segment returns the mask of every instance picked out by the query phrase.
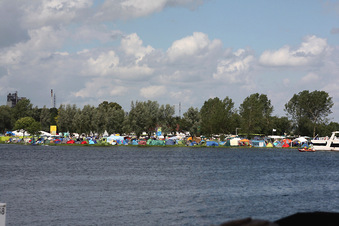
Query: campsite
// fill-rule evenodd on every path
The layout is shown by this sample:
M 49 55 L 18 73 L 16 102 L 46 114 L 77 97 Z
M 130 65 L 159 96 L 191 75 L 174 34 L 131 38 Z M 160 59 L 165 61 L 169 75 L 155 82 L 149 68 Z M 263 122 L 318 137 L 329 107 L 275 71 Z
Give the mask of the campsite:
M 284 136 L 255 136 L 251 139 L 237 135 L 214 136 L 208 137 L 202 136 L 198 137 L 182 133 L 178 133 L 174 135 L 166 136 L 161 135 L 159 136 L 154 135 L 149 137 L 146 133 L 139 137 L 132 135 L 126 135 L 114 134 L 102 136 L 94 135 L 90 136 L 66 133 L 54 135 L 41 130 L 38 136 L 31 136 L 30 134 L 17 131 L 10 131 L 4 136 L 0 137 L 0 142 L 4 143 L 33 145 L 84 145 L 107 146 L 123 145 L 126 146 L 172 146 L 207 147 L 233 147 L 274 148 L 299 148 L 305 145 L 308 145 L 309 137 L 301 137 L 289 139 Z

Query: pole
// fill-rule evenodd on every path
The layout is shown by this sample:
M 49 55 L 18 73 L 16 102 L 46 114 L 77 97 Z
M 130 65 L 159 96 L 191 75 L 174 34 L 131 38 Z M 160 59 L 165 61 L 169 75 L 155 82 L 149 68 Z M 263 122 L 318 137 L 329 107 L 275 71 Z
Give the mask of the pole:
M 6 214 L 6 203 L 0 203 L 0 226 L 5 226 Z

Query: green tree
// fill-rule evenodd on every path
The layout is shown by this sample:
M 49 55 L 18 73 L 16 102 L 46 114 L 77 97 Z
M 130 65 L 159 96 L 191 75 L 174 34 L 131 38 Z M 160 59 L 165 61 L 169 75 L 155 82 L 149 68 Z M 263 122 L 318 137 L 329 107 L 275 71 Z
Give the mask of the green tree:
M 0 132 L 4 133 L 5 131 L 13 129 L 12 128 L 12 112 L 10 107 L 3 105 L 4 106 L 0 106 Z
M 57 123 L 58 109 L 56 108 L 51 108 L 49 109 L 50 111 L 50 125 L 57 125 Z
M 183 115 L 183 117 L 181 121 L 181 125 L 182 129 L 189 132 L 191 136 L 192 136 L 201 135 L 199 134 L 198 134 L 201 122 L 201 118 L 200 113 L 198 108 L 190 107 Z
M 29 99 L 21 99 L 12 110 L 13 116 L 14 121 L 16 121 L 21 118 L 26 117 L 32 117 L 33 115 L 33 108 L 31 103 Z
M 149 136 L 154 132 L 155 132 L 155 129 L 158 124 L 159 120 L 159 105 L 156 101 L 152 101 L 148 100 L 147 102 L 140 102 L 136 101 L 134 105 L 133 100 L 131 104 L 131 109 L 128 115 L 128 127 L 133 131 L 134 131 L 137 136 L 140 136 L 142 132 L 147 132 Z M 126 123 L 125 125 L 125 129 L 127 127 Z
M 39 134 L 39 132 L 41 129 L 40 123 L 35 121 L 32 117 L 24 117 L 19 119 L 15 122 L 14 129 L 17 130 L 22 130 L 24 135 L 26 131 L 30 133 L 30 134 L 34 136 L 35 135 Z
M 246 98 L 240 106 L 239 111 L 240 117 L 241 115 L 242 121 L 241 130 L 249 135 L 250 134 L 269 134 L 271 130 L 272 125 L 270 125 L 270 121 L 271 115 L 273 111 L 273 107 L 270 101 L 265 94 L 261 94 L 255 93 Z
M 176 125 L 173 117 L 175 113 L 175 107 L 168 104 L 164 105 L 161 105 L 159 109 L 159 125 L 157 125 L 162 127 L 162 131 L 173 132 L 174 132 Z
M 121 105 L 117 104 L 119 103 L 113 102 L 104 101 L 97 107 L 102 108 L 103 108 L 107 111 L 109 109 L 110 109 L 114 108 L 119 110 L 122 109 Z
M 319 136 L 322 137 L 328 136 L 334 131 L 338 131 L 339 129 L 339 123 L 335 122 L 328 122 L 330 123 L 322 122 L 324 123 L 320 123 L 317 128 L 318 128 L 317 131 Z
M 221 100 L 217 97 L 213 99 L 211 98 L 207 101 L 205 101 L 200 111 L 201 117 L 201 129 L 203 133 L 207 135 L 225 133 L 230 133 L 230 124 L 232 116 L 234 112 L 234 104 L 232 100 L 228 96 L 223 100 Z
M 78 110 L 75 104 L 72 105 L 68 104 L 66 106 L 62 104 L 61 104 L 58 110 L 57 122 L 58 130 L 62 132 L 68 132 L 72 133 L 75 132 L 74 124 L 73 123 L 75 114 L 76 114 Z
M 106 108 L 101 104 L 99 104 L 99 106 L 95 109 L 95 113 L 93 119 L 94 124 L 95 126 L 95 130 L 98 134 L 102 134 L 107 130 L 108 118 L 108 112 L 107 114 L 108 109 Z
M 121 106 L 115 102 L 113 102 L 103 101 L 96 109 L 93 119 L 94 124 L 96 132 L 100 134 L 102 134 L 106 131 L 111 134 L 112 133 L 122 133 L 123 131 L 123 127 L 125 115 L 125 113 Z
M 286 117 L 281 117 L 273 116 L 272 118 L 271 116 L 272 126 L 272 130 L 274 129 L 277 130 L 274 133 L 275 134 L 277 135 L 290 134 L 292 130 L 292 124 L 290 120 Z M 273 135 L 273 131 L 272 132 Z
M 35 121 L 27 128 L 27 132 L 33 136 L 33 138 L 34 140 L 34 136 L 39 136 L 40 134 L 41 128 L 41 124 L 39 122 Z
M 42 109 L 37 107 L 36 105 L 33 109 L 32 107 L 32 111 L 31 118 L 32 116 L 35 121 L 40 121 L 41 113 Z
M 327 116 L 332 113 L 331 109 L 333 105 L 332 97 L 330 97 L 328 93 L 324 91 L 316 91 L 310 92 L 307 90 L 303 91 L 293 95 L 289 102 L 285 104 L 285 111 L 291 116 L 294 123 L 297 129 L 297 132 L 301 132 L 302 125 L 307 121 L 311 122 L 313 129 L 313 136 L 315 136 L 316 130 L 317 125 L 327 120 Z
M 46 108 L 46 106 L 44 106 L 41 110 L 40 117 L 40 121 L 41 127 L 43 131 L 48 131 L 50 130 L 50 126 L 51 116 L 50 109 Z
M 123 125 L 125 113 L 123 109 L 115 106 L 111 107 L 110 107 L 107 112 L 107 125 L 106 129 L 110 134 L 115 133 L 122 133 L 123 131 Z
M 95 108 L 94 107 L 89 105 L 85 105 L 82 110 L 78 109 L 77 110 L 76 114 L 74 116 L 73 125 L 75 129 L 75 131 L 79 133 L 80 134 L 84 133 L 88 136 L 91 132 L 95 132 L 95 127 L 93 121 L 94 116 L 95 112 Z

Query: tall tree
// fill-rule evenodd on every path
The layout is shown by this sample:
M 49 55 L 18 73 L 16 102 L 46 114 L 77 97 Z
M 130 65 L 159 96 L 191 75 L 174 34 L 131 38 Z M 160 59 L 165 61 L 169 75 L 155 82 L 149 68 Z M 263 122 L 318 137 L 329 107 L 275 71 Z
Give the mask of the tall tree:
M 189 132 L 191 136 L 199 135 L 199 130 L 201 123 L 201 118 L 200 113 L 198 108 L 196 108 L 190 107 L 183 115 L 183 117 L 181 121 L 182 123 L 181 125 L 183 130 L 187 131 Z
M 312 123 L 313 127 L 313 136 L 315 136 L 316 130 L 316 126 L 320 123 L 326 120 L 328 115 L 332 113 L 331 109 L 333 105 L 332 97 L 330 97 L 328 93 L 324 91 L 316 91 L 310 92 L 307 90 L 303 91 L 293 95 L 289 102 L 285 104 L 285 110 L 292 118 L 297 128 L 297 132 L 300 132 L 300 128 L 302 124 L 302 122 L 308 120 Z
M 45 106 L 41 109 L 40 118 L 41 127 L 43 131 L 49 131 L 50 129 L 51 122 L 50 124 L 51 117 L 50 110 L 51 109 L 46 108 L 46 106 Z
M 50 125 L 57 125 L 57 123 L 58 109 L 56 108 L 50 108 Z
M 100 103 L 96 109 L 95 108 L 95 113 L 93 119 L 95 127 L 95 131 L 99 134 L 103 134 L 107 129 L 107 125 L 108 121 L 107 114 L 108 109 L 101 104 Z
M 75 104 L 72 105 L 68 104 L 66 106 L 62 104 L 61 104 L 58 110 L 57 123 L 58 127 L 58 131 L 63 132 L 68 132 L 72 133 L 76 131 L 75 130 L 73 123 L 75 114 L 76 114 L 78 110 Z
M 73 125 L 75 129 L 76 132 L 80 134 L 84 133 L 87 135 L 89 135 L 92 131 L 93 133 L 95 129 L 93 121 L 95 110 L 95 108 L 94 107 L 89 105 L 85 105 L 82 110 L 78 109 L 77 110 L 76 114 L 74 116 Z
M 234 104 L 232 100 L 228 96 L 224 100 L 220 100 L 217 96 L 216 98 L 211 98 L 207 101 L 205 101 L 200 111 L 201 117 L 201 129 L 203 133 L 207 135 L 225 133 L 230 133 L 230 124 L 232 115 L 234 112 Z
M 12 128 L 12 115 L 11 111 L 12 109 L 8 106 L 2 105 L 4 106 L 0 106 L 0 132 L 4 132 L 3 133 L 7 130 L 11 130 Z
M 21 118 L 26 117 L 32 117 L 33 115 L 33 108 L 31 103 L 29 99 L 21 99 L 12 110 L 14 121 L 16 121 Z
M 265 94 L 260 94 L 256 93 L 249 96 L 245 98 L 239 109 L 239 113 L 242 119 L 242 123 L 241 130 L 249 135 L 250 134 L 262 133 L 267 134 L 271 131 L 270 124 L 270 118 L 273 111 L 273 107 L 270 101 Z
M 149 136 L 150 135 L 154 132 L 159 121 L 159 105 L 156 101 L 152 101 L 148 100 L 147 102 L 140 102 L 136 101 L 134 105 L 133 100 L 131 104 L 131 109 L 128 115 L 129 121 L 129 128 L 136 133 L 137 136 L 140 136 L 142 132 L 147 132 Z
M 175 129 L 175 124 L 173 116 L 174 116 L 175 112 L 175 107 L 168 104 L 164 105 L 161 105 L 159 109 L 159 126 L 161 126 L 163 131 L 172 132 L 173 132 L 172 129 Z
M 115 106 L 112 106 L 108 109 L 107 114 L 107 125 L 106 129 L 110 134 L 115 133 L 121 133 L 123 132 L 122 127 L 123 129 L 123 125 L 125 113 L 123 109 L 119 107 Z
M 273 116 L 272 118 L 271 116 L 272 126 L 272 134 L 275 133 L 273 134 L 281 135 L 287 133 L 285 134 L 289 134 L 291 133 L 292 125 L 290 120 L 286 117 L 281 117 Z M 273 132 L 273 129 L 277 130 Z
M 24 136 L 26 131 L 30 133 L 32 135 L 37 135 L 39 132 L 41 128 L 40 123 L 36 122 L 32 117 L 25 117 L 18 119 L 15 123 L 14 130 L 21 130 L 25 131 L 23 132 Z

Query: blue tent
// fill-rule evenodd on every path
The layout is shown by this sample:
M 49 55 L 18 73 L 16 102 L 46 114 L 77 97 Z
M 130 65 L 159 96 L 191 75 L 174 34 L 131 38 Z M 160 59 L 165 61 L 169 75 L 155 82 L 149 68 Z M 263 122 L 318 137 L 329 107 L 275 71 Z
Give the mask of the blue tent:
M 206 144 L 206 146 L 219 146 L 218 142 L 214 141 L 207 141 Z
M 97 143 L 96 140 L 91 140 L 93 139 L 89 140 L 89 144 L 96 144 Z
M 131 141 L 131 144 L 134 145 L 138 145 L 138 141 L 134 139 L 134 140 Z
M 167 141 L 166 139 L 165 145 L 175 145 L 176 141 L 173 139 L 168 139 Z
M 9 131 L 7 131 L 6 134 L 8 136 L 15 136 L 15 134 L 13 132 Z

